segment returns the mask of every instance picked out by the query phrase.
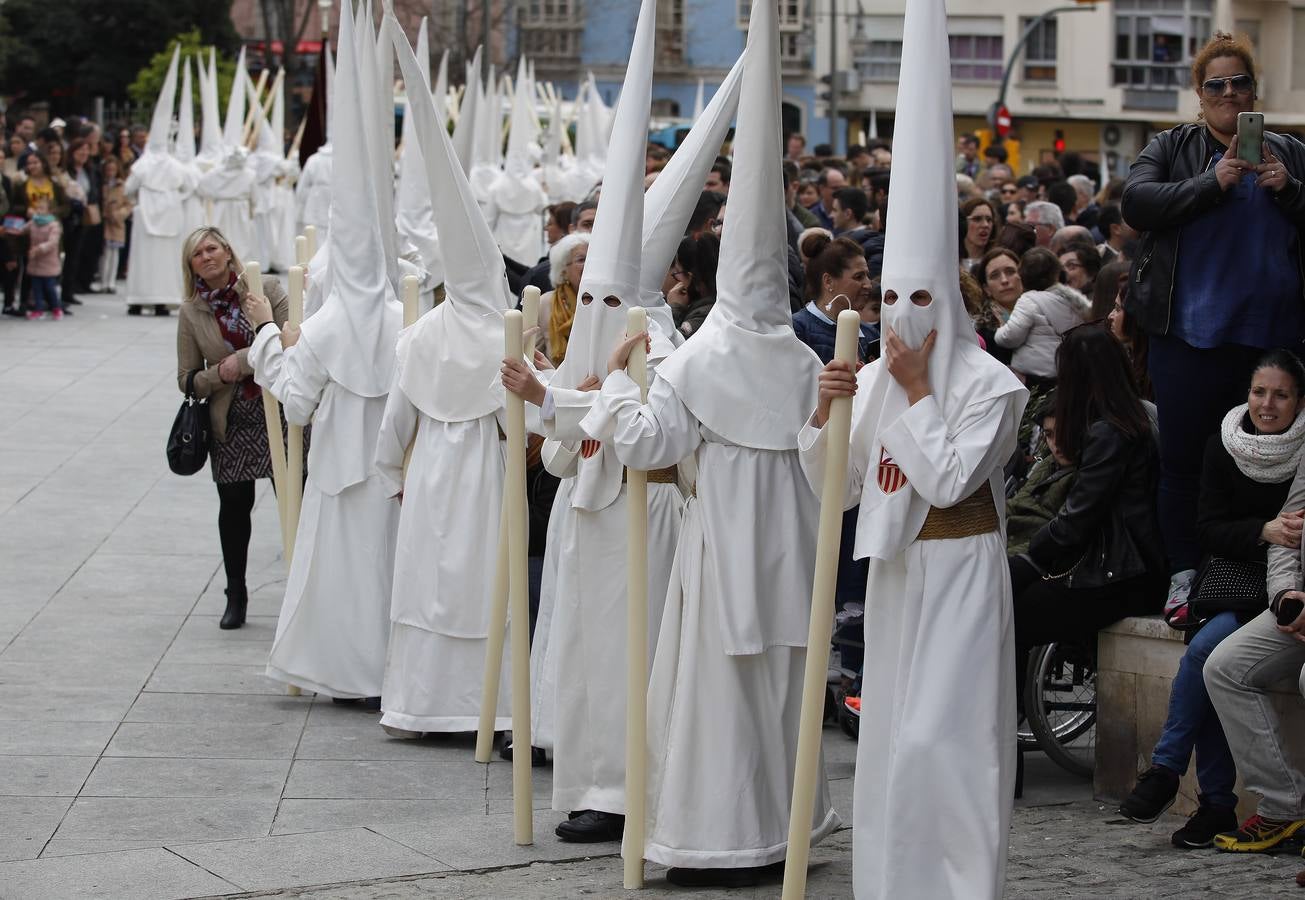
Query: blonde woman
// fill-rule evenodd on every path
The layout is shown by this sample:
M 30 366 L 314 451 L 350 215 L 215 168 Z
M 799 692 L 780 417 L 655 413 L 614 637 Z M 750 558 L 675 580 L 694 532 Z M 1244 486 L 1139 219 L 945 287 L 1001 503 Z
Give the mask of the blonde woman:
M 208 400 L 210 413 L 210 462 L 220 501 L 218 525 L 227 585 L 227 606 L 219 625 L 223 629 L 239 628 L 244 622 L 247 603 L 245 576 L 256 479 L 271 477 L 272 470 L 261 395 L 247 353 L 256 333 L 240 306 L 249 290 L 241 275 L 243 266 L 223 234 L 217 228 L 207 227 L 194 231 L 183 243 L 181 263 L 185 295 L 179 311 L 177 345 L 179 389 L 185 392 L 192 373 L 195 396 Z M 289 312 L 285 292 L 275 277 L 264 276 L 261 291 L 272 305 L 275 322 L 283 325 Z
M 564 356 L 576 310 L 577 291 L 584 268 L 590 237 L 588 233 L 575 232 L 558 239 L 549 250 L 550 280 L 555 288 L 541 297 L 539 314 L 541 327 L 542 349 L 555 366 L 560 364 Z

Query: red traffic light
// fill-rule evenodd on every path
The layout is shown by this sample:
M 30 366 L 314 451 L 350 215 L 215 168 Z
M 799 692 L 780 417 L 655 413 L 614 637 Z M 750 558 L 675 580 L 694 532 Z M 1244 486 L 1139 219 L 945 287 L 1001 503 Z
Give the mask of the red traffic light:
M 1066 142 L 1063 130 L 1057 129 L 1054 134 L 1053 149 L 1055 154 L 1059 155 L 1064 153 L 1066 149 Z

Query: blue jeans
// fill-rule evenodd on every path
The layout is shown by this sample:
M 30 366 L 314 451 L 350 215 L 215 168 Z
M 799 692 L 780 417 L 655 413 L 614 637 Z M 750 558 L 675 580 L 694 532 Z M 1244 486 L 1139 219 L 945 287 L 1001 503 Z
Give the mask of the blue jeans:
M 60 310 L 61 306 L 59 292 L 59 278 L 55 276 L 31 276 L 31 298 L 32 308 L 37 311 Z
M 1205 661 L 1217 646 L 1240 627 L 1235 613 L 1223 612 L 1210 619 L 1196 634 L 1187 648 L 1172 684 L 1168 715 L 1162 734 L 1153 751 L 1152 763 L 1182 774 L 1186 773 L 1193 750 L 1196 754 L 1198 784 L 1202 800 L 1209 805 L 1235 808 L 1237 801 L 1234 789 L 1237 774 L 1234 760 L 1218 716 L 1211 702 L 1203 677 Z

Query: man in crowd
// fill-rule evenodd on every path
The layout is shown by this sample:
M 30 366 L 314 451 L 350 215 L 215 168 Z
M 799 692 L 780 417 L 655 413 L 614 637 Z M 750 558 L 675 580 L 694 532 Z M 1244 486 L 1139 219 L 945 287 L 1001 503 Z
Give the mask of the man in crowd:
M 1066 225 L 1064 217 L 1060 207 L 1051 202 L 1043 201 L 1034 201 L 1027 205 L 1025 211 L 1026 222 L 1034 227 L 1038 246 L 1048 247 L 1055 233 Z
M 842 169 L 832 165 L 827 165 L 821 171 L 817 181 L 817 185 L 821 200 L 809 210 L 819 219 L 823 227 L 833 230 L 833 220 L 830 211 L 832 207 L 834 193 L 847 186 L 846 177 Z
M 793 132 L 788 136 L 786 144 L 787 151 L 786 155 L 787 159 L 797 162 L 801 160 L 805 154 L 807 142 L 805 137 L 800 133 Z
M 705 183 L 704 189 L 728 196 L 731 174 L 731 167 L 729 163 L 723 160 L 719 160 L 712 166 Z

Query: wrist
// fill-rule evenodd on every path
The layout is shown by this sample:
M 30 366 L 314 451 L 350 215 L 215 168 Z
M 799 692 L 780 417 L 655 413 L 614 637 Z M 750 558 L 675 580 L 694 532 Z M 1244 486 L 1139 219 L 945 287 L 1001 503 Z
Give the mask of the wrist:
M 528 387 L 528 394 L 523 398 L 537 406 L 542 407 L 546 396 L 546 389 L 537 379 L 533 379 Z

